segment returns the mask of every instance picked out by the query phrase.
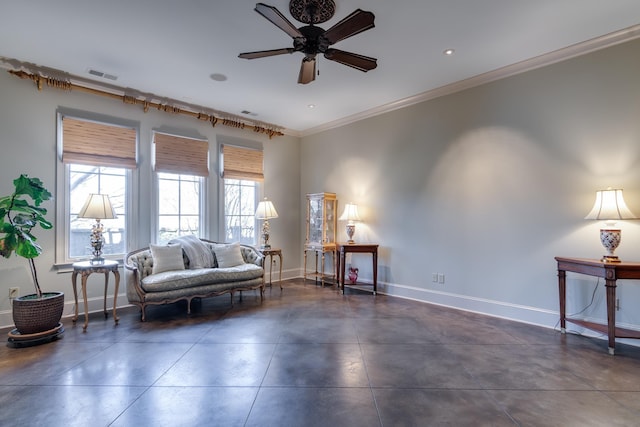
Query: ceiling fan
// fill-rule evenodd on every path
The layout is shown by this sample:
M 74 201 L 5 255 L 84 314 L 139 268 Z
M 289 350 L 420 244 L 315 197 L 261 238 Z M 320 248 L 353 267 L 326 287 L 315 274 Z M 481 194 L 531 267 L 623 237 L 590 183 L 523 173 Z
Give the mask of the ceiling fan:
M 254 10 L 285 32 L 293 38 L 293 47 L 244 53 L 239 54 L 239 58 L 253 59 L 297 52 L 304 52 L 298 80 L 299 84 L 307 84 L 315 80 L 316 70 L 316 55 L 321 53 L 328 59 L 354 68 L 364 72 L 377 68 L 377 59 L 329 47 L 340 41 L 370 29 L 374 27 L 375 14 L 358 9 L 326 31 L 315 25 L 329 20 L 335 14 L 335 2 L 331 0 L 290 0 L 289 10 L 293 18 L 308 25 L 297 28 L 280 12 L 274 7 L 258 2 Z

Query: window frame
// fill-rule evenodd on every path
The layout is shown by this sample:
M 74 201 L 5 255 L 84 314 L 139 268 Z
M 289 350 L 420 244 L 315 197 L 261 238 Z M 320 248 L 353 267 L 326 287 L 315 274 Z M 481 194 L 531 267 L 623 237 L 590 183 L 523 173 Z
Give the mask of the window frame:
M 209 210 L 207 202 L 206 204 L 208 189 L 208 178 L 200 176 L 199 181 L 200 185 L 199 200 L 200 211 L 199 216 L 199 238 L 206 238 L 209 234 L 209 230 L 208 226 L 209 222 Z M 159 225 L 160 209 L 159 205 L 160 201 L 159 188 L 159 181 L 160 183 L 159 173 L 154 170 L 153 175 L 154 212 L 152 221 L 151 222 L 151 232 L 152 240 L 155 244 L 159 244 Z M 173 175 L 186 175 L 176 173 Z M 162 172 L 166 174 L 170 172 Z
M 88 257 L 69 257 L 70 233 L 70 195 L 69 191 L 70 179 L 70 166 L 64 163 L 62 158 L 63 148 L 63 121 L 64 117 L 94 122 L 112 126 L 134 128 L 136 135 L 135 140 L 136 162 L 139 151 L 140 127 L 139 122 L 83 111 L 60 107 L 56 113 L 57 126 L 56 139 L 57 154 L 56 159 L 56 208 L 55 231 L 55 265 L 56 269 L 68 270 L 74 262 L 88 259 Z M 125 225 L 125 246 L 124 253 L 104 255 L 106 259 L 111 259 L 122 263 L 123 257 L 132 247 L 136 247 L 138 238 L 133 231 L 135 227 L 134 219 L 138 218 L 138 197 L 134 197 L 134 193 L 138 190 L 139 170 L 137 166 L 135 169 L 125 168 L 125 210 L 126 214 Z
M 219 234 L 222 239 L 226 239 L 226 226 L 227 222 L 226 207 L 226 189 L 224 173 L 224 145 L 245 149 L 261 151 L 264 160 L 264 149 L 260 142 L 241 139 L 231 137 L 221 136 L 218 140 L 219 189 L 219 219 Z M 256 207 L 262 198 L 264 186 L 263 180 L 259 179 L 244 179 L 248 181 L 253 181 L 255 185 L 255 194 L 254 207 Z M 259 228 L 259 221 L 254 218 L 254 237 L 253 246 L 258 246 L 260 242 Z M 230 179 L 239 179 L 237 176 Z M 262 170 L 264 174 L 264 164 Z
M 221 226 L 221 235 L 225 241 L 226 239 L 226 230 L 227 219 L 226 208 L 226 183 L 224 177 L 221 180 L 221 219 L 222 217 Z M 261 199 L 262 186 L 260 182 L 251 180 L 240 180 L 236 178 L 227 178 L 232 180 L 253 182 L 254 186 L 254 210 Z M 259 239 L 260 237 L 258 231 L 259 221 L 253 215 L 254 229 L 253 243 L 241 242 L 255 246 L 259 245 Z
M 189 135 L 184 132 L 176 132 L 171 129 L 157 128 L 153 128 L 150 134 L 150 147 L 152 166 L 152 205 L 154 210 L 151 214 L 150 227 L 150 241 L 155 244 L 159 244 L 159 224 L 160 210 L 159 205 L 160 201 L 159 188 L 159 173 L 156 169 L 156 134 L 161 134 L 165 137 L 189 140 L 193 140 L 207 144 L 207 157 L 206 162 L 207 176 L 199 176 L 200 186 L 199 203 L 200 207 L 199 220 L 199 238 L 207 238 L 209 235 L 210 211 L 208 201 L 209 188 L 211 155 L 211 143 L 208 138 L 196 133 Z M 166 174 L 198 176 L 198 175 L 166 170 L 161 172 Z

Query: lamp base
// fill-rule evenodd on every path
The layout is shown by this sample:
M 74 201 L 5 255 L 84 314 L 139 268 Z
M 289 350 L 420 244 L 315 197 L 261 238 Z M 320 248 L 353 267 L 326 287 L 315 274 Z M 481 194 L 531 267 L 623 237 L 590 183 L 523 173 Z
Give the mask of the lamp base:
M 607 249 L 607 254 L 604 255 L 601 260 L 602 262 L 615 263 L 619 263 L 621 262 L 618 256 L 614 255 L 615 250 L 619 245 L 621 241 L 621 229 L 600 229 L 600 236 L 601 242 L 604 248 Z
M 270 243 L 268 242 L 269 240 L 269 234 L 263 234 L 262 236 L 263 242 L 261 246 L 260 245 L 260 249 L 270 249 L 271 247 Z
M 355 231 L 355 224 L 347 224 L 346 227 L 346 231 L 348 236 L 348 240 L 347 243 L 350 244 L 354 244 L 355 242 L 353 238 Z

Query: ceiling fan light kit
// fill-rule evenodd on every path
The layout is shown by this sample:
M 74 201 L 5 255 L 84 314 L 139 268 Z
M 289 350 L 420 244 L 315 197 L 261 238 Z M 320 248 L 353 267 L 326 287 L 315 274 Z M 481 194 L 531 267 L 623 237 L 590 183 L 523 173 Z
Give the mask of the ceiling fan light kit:
M 366 72 L 377 67 L 377 59 L 370 57 L 332 48 L 330 46 L 340 41 L 353 36 L 374 27 L 375 17 L 373 13 L 358 9 L 334 25 L 326 31 L 314 24 L 325 22 L 333 17 L 335 10 L 335 4 L 333 0 L 290 0 L 289 10 L 294 19 L 308 25 L 297 28 L 279 11 L 274 7 L 258 2 L 254 10 L 260 14 L 279 28 L 293 38 L 293 47 L 242 53 L 238 57 L 246 59 L 253 59 L 297 52 L 301 52 L 305 55 L 302 62 L 299 74 L 298 83 L 307 84 L 313 81 L 316 75 L 316 55 L 322 53 L 326 59 Z

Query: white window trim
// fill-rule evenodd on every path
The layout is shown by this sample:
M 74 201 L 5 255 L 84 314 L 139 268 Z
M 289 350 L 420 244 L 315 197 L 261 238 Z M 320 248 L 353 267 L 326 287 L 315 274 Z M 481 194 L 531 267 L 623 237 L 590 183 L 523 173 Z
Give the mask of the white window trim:
M 196 132 L 191 134 L 164 127 L 152 128 L 149 139 L 151 145 L 152 181 L 151 185 L 152 189 L 151 201 L 153 209 L 149 223 L 150 227 L 149 231 L 150 235 L 150 241 L 156 244 L 158 243 L 159 215 L 159 188 L 158 175 L 155 169 L 155 152 L 154 133 L 162 133 L 179 137 L 207 141 L 209 145 L 209 177 L 201 177 L 200 205 L 201 207 L 199 228 L 200 228 L 200 238 L 210 239 L 210 219 L 211 211 L 208 201 L 209 184 L 211 177 L 216 175 L 212 170 L 211 161 L 212 157 L 211 141 L 204 136 Z
M 223 176 L 223 164 L 222 160 L 223 152 L 223 145 L 230 145 L 265 151 L 261 142 L 249 140 L 223 135 L 218 135 L 216 151 L 217 151 L 217 157 L 218 197 L 218 218 L 220 218 L 218 226 L 218 233 L 219 239 L 224 239 L 226 235 L 225 224 L 226 226 L 225 207 L 225 184 Z M 256 182 L 255 200 L 254 203 L 255 207 L 263 199 L 264 183 Z M 255 241 L 254 245 L 260 245 L 260 236 L 258 232 L 259 228 L 259 221 L 254 218 Z
M 220 218 L 219 236 L 222 238 L 226 238 L 226 232 L 225 228 L 226 224 L 225 205 L 225 195 L 226 195 L 224 178 L 220 178 L 219 204 Z M 261 223 L 254 217 L 254 241 L 253 245 L 256 246 L 260 245 L 260 239 Z M 263 198 L 262 194 L 264 186 L 259 181 L 254 181 L 256 186 L 254 206 L 257 206 L 259 202 Z
M 210 210 L 208 204 L 206 203 L 208 191 L 208 186 L 209 178 L 204 177 L 200 177 L 201 185 L 199 198 L 200 206 L 200 216 L 199 223 L 200 235 L 199 237 L 207 239 L 209 238 L 209 220 Z M 152 182 L 153 192 L 153 202 L 154 210 L 150 224 L 150 229 L 151 241 L 155 244 L 159 243 L 158 242 L 159 220 L 159 182 L 158 173 L 153 170 L 153 178 Z
M 138 152 L 140 126 L 138 122 L 83 111 L 60 107 L 57 111 L 57 121 L 56 144 L 57 148 L 56 165 L 56 199 L 63 198 L 63 204 L 56 200 L 55 239 L 55 268 L 60 272 L 69 271 L 73 263 L 79 261 L 68 257 L 67 250 L 69 243 L 68 219 L 70 214 L 70 199 L 67 191 L 69 180 L 69 167 L 62 162 L 62 121 L 65 116 L 119 126 L 124 126 L 136 129 L 136 152 Z M 135 230 L 139 209 L 138 197 L 134 197 L 134 192 L 138 193 L 139 185 L 139 168 L 127 170 L 125 177 L 126 183 L 126 198 L 125 203 L 127 204 L 125 252 L 137 247 L 138 239 Z M 122 258 L 118 256 L 104 257 L 122 262 Z

